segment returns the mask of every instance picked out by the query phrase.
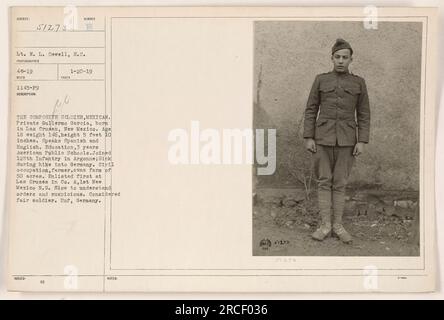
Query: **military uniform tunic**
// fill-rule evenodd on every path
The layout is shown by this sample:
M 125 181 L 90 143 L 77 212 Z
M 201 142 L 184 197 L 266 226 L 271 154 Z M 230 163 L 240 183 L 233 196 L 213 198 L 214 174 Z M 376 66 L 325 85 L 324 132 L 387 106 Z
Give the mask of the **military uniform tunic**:
M 368 95 L 366 85 L 364 79 L 360 77 L 347 72 L 341 73 L 334 71 L 317 75 L 309 95 L 305 112 L 304 133 L 304 138 L 314 138 L 317 145 L 336 146 L 353 146 L 358 142 L 368 143 L 369 137 L 370 112 Z

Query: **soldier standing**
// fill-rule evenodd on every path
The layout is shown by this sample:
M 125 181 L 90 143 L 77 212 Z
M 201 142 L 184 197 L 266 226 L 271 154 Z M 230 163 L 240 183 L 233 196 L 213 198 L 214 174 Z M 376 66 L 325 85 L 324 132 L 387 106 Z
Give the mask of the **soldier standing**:
M 369 140 L 370 112 L 368 94 L 364 79 L 349 72 L 349 65 L 352 61 L 353 50 L 348 42 L 338 38 L 332 48 L 333 71 L 317 75 L 310 92 L 305 112 L 304 133 L 305 146 L 313 155 L 315 173 L 318 183 L 318 200 L 321 222 L 320 227 L 311 235 L 315 240 L 323 241 L 332 231 L 343 243 L 349 243 L 353 240 L 351 236 L 344 228 L 342 222 L 345 200 L 345 189 L 348 177 L 355 160 L 363 151 Z M 331 208 L 333 208 L 333 224 L 331 217 Z

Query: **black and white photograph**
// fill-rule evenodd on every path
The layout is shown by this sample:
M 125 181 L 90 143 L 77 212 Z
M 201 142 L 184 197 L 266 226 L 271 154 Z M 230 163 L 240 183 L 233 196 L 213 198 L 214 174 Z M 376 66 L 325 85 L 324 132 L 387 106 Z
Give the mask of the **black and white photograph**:
M 420 256 L 420 156 L 422 45 L 423 22 L 380 21 L 371 26 L 361 21 L 331 21 L 255 21 L 254 28 L 254 104 L 253 128 L 276 129 L 276 169 L 273 175 L 253 175 L 253 256 Z

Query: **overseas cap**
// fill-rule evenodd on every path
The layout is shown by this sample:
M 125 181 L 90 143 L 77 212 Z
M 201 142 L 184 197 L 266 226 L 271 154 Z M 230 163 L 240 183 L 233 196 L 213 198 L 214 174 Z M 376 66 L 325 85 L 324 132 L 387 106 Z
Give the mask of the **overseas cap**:
M 332 48 L 332 54 L 337 51 L 343 49 L 350 49 L 351 54 L 353 54 L 353 50 L 348 42 L 343 39 L 339 38 L 338 38 Z

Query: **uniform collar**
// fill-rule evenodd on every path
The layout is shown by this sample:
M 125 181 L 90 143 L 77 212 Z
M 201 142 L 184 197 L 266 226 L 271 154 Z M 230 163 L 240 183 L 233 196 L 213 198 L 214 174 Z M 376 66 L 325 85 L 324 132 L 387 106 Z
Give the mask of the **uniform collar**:
M 338 76 L 341 76 L 350 74 L 349 70 L 348 70 L 344 72 L 337 72 L 334 68 L 332 72 L 333 73 Z

